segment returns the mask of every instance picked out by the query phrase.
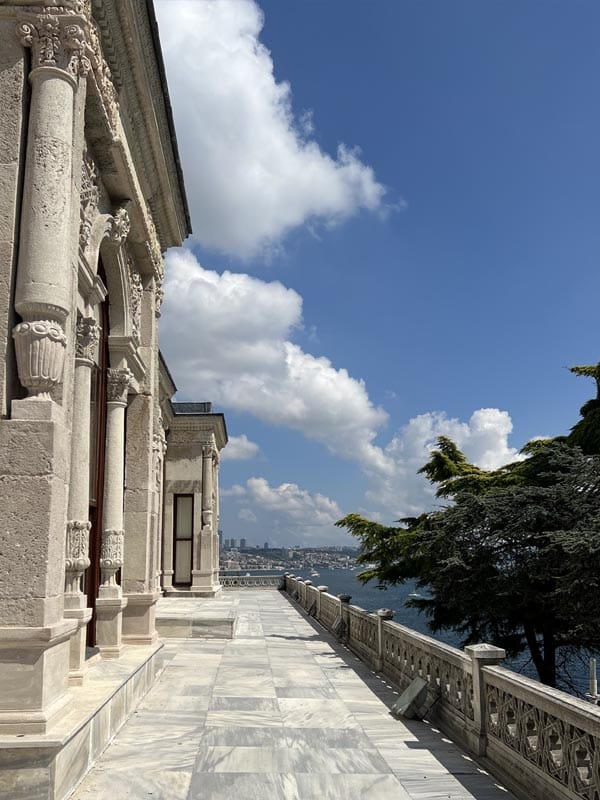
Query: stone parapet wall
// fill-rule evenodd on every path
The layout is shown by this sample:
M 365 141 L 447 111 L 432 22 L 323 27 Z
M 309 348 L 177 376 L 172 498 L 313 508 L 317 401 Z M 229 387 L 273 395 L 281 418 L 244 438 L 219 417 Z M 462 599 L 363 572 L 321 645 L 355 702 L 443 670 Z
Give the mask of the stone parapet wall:
M 284 588 L 289 596 L 366 663 L 388 679 L 402 692 L 418 676 L 428 684 L 425 716 L 435 722 L 448 735 L 473 754 L 517 796 L 527 800 L 598 800 L 600 796 L 600 709 L 594 705 L 543 685 L 497 665 L 504 653 L 500 649 L 486 644 L 470 646 L 462 651 L 387 619 L 385 612 L 371 613 L 349 603 L 349 598 L 332 596 L 325 587 L 316 587 L 310 582 L 286 574 Z
M 273 576 L 223 576 L 221 575 L 219 579 L 220 585 L 224 588 L 245 588 L 258 589 L 263 588 L 267 589 L 278 588 L 283 588 L 282 583 L 282 577 L 277 575 Z

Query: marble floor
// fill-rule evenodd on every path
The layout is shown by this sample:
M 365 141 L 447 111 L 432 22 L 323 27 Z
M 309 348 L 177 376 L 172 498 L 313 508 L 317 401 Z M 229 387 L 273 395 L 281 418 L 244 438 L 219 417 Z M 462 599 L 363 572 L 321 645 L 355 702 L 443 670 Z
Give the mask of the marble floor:
M 72 797 L 77 800 L 276 800 L 511 800 L 512 796 L 476 763 L 428 723 L 392 719 L 388 709 L 397 697 L 394 690 L 275 590 L 229 590 L 224 604 L 235 607 L 239 619 L 234 640 L 168 639 L 165 645 L 165 667 L 161 676 Z M 211 600 L 194 600 L 203 606 Z

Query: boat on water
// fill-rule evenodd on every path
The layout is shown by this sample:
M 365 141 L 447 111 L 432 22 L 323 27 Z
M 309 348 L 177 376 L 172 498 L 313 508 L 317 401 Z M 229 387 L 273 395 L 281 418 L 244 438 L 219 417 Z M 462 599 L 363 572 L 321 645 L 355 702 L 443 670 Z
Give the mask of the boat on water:
M 320 573 L 315 570 L 312 570 L 310 573 L 310 577 L 320 577 Z

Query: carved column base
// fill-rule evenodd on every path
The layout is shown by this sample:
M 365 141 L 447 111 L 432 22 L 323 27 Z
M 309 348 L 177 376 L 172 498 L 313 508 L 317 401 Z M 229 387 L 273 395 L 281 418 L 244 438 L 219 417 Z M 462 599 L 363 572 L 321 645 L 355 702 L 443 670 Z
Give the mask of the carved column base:
M 160 593 L 154 591 L 147 593 L 128 593 L 126 597 L 128 602 L 127 609 L 123 616 L 123 642 L 129 645 L 149 645 L 154 643 L 159 639 L 155 624 L 156 606 Z
M 123 530 L 107 529 L 103 531 L 100 556 L 101 584 L 99 588 L 99 596 L 105 598 L 118 598 L 122 597 L 122 590 L 116 581 L 116 573 L 123 566 L 124 534 Z
M 126 598 L 99 597 L 96 601 L 96 641 L 101 657 L 107 659 L 118 658 L 123 652 L 122 632 L 122 626 L 123 612 L 128 602 Z

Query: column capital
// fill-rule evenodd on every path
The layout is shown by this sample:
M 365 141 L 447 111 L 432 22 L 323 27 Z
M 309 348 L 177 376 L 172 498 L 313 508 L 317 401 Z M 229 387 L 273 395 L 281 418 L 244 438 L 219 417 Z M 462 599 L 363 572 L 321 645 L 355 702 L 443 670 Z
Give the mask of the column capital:
M 92 317 L 79 317 L 77 321 L 76 330 L 76 363 L 83 365 L 92 366 L 95 346 L 99 340 L 99 326 L 96 320 Z
M 107 371 L 107 402 L 127 406 L 127 396 L 130 384 L 134 374 L 127 368 L 116 368 L 118 369 L 109 368 Z
M 32 60 L 30 77 L 34 77 L 38 70 L 49 69 L 55 74 L 67 78 L 75 87 L 78 76 L 86 75 L 91 70 L 89 35 L 89 20 L 84 11 L 84 4 L 80 3 L 75 7 L 46 5 L 42 6 L 28 6 L 17 11 L 17 34 L 23 46 L 31 49 Z

